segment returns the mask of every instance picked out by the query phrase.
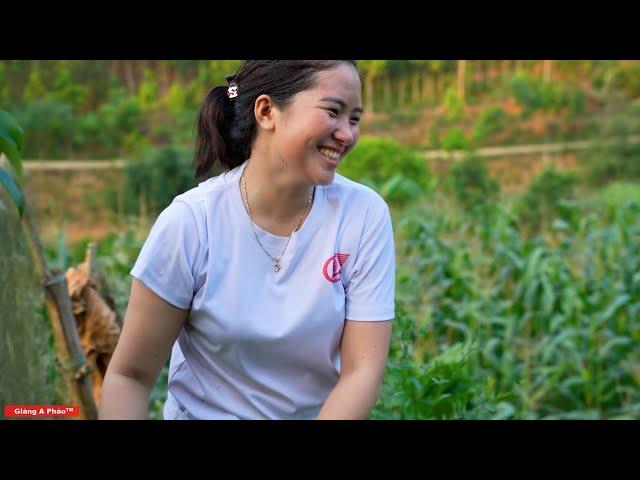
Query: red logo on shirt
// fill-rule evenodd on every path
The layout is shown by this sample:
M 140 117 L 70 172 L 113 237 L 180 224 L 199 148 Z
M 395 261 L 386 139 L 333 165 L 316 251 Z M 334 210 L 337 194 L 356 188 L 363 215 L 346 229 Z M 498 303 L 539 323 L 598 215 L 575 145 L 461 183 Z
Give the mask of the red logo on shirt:
M 323 269 L 323 274 L 326 279 L 331 282 L 334 283 L 340 280 L 341 276 L 340 275 L 341 267 L 347 260 L 350 254 L 340 253 L 335 253 L 330 257 L 328 258 L 324 264 Z

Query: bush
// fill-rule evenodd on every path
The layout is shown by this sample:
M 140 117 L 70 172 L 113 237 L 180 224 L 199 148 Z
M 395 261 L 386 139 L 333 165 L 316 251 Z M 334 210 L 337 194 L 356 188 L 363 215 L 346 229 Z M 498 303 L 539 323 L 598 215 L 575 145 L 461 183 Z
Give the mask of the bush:
M 458 343 L 445 347 L 441 353 L 428 360 L 416 359 L 414 343 L 418 334 L 414 321 L 403 310 L 398 309 L 385 379 L 383 381 L 380 398 L 368 419 L 413 419 L 417 420 L 434 419 L 489 418 L 496 410 L 497 397 L 494 392 L 484 388 L 483 384 L 473 377 L 470 358 L 472 350 L 471 343 Z
M 509 89 L 512 95 L 517 102 L 525 107 L 525 114 L 528 114 L 533 111 L 542 107 L 542 102 L 539 84 L 523 72 L 519 72 L 511 78 L 508 84 Z
M 578 115 L 585 112 L 586 104 L 586 97 L 584 91 L 579 88 L 569 92 L 567 97 L 567 101 L 570 113 L 573 115 Z
M 67 158 L 72 150 L 76 125 L 71 106 L 57 100 L 37 100 L 23 105 L 12 112 L 18 122 L 23 128 L 25 132 L 25 148 L 23 154 L 24 158 Z
M 632 64 L 616 67 L 610 81 L 611 83 L 611 87 L 618 89 L 622 91 L 631 98 L 635 98 L 640 96 L 640 66 L 635 62 Z
M 337 172 L 346 177 L 369 186 L 380 193 L 386 200 L 396 203 L 403 204 L 421 194 L 431 192 L 433 188 L 433 182 L 426 165 L 426 161 L 421 154 L 400 145 L 394 140 L 376 137 L 363 136 L 354 150 L 350 152 L 338 168 Z
M 450 88 L 445 92 L 444 99 L 444 104 L 446 115 L 447 121 L 454 121 L 460 119 L 464 110 L 464 106 L 462 100 L 458 96 L 456 91 L 454 88 Z
M 193 150 L 188 148 L 171 146 L 150 150 L 139 159 L 129 162 L 125 169 L 125 181 L 122 193 L 122 206 L 125 214 L 144 214 L 157 215 L 170 204 L 174 197 L 196 186 L 198 182 L 194 179 L 192 166 Z M 118 192 L 111 192 L 111 207 L 114 208 L 113 195 Z
M 633 101 L 620 111 L 613 114 L 602 127 L 596 148 L 581 155 L 585 165 L 585 177 L 587 182 L 594 186 L 601 186 L 616 180 L 640 179 L 640 143 L 629 142 L 629 137 L 640 132 L 640 105 Z
M 516 207 L 517 213 L 521 222 L 534 231 L 539 231 L 544 224 L 548 224 L 556 218 L 575 226 L 577 219 L 577 211 L 574 207 L 575 194 L 574 190 L 577 179 L 573 172 L 565 173 L 547 168 L 531 182 Z
M 497 106 L 489 106 L 481 112 L 481 113 L 473 128 L 472 137 L 474 141 L 479 142 L 487 140 L 493 135 L 503 130 L 504 126 L 504 122 L 507 117 L 507 115 L 501 107 Z
M 499 183 L 490 177 L 486 166 L 483 160 L 479 157 L 475 155 L 468 155 L 463 159 L 456 162 L 451 166 L 448 173 L 449 181 L 449 187 L 457 201 L 466 209 L 473 210 L 480 206 L 492 203 L 496 198 L 499 192 Z
M 584 92 L 580 89 L 570 91 L 562 87 L 551 82 L 546 83 L 541 80 L 535 79 L 523 72 L 519 72 L 512 77 L 508 83 L 508 87 L 515 100 L 524 107 L 522 115 L 525 117 L 537 110 L 552 111 L 557 111 L 566 107 L 572 114 L 578 114 L 583 112 L 585 107 L 585 97 Z
M 463 132 L 460 128 L 456 127 L 449 130 L 446 134 L 443 140 L 443 147 L 446 151 L 461 150 L 467 150 L 471 148 L 470 142 L 468 141 Z
M 145 130 L 142 108 L 139 102 L 135 97 L 127 96 L 123 90 L 117 90 L 110 101 L 102 104 L 96 111 L 87 113 L 79 123 L 79 130 L 75 141 L 80 150 L 88 150 L 100 156 L 120 154 L 123 143 L 126 151 L 136 151 L 135 144 L 132 144 L 130 139 L 136 136 L 144 136 Z M 126 144 L 125 139 L 129 139 Z
M 607 186 L 601 193 L 603 202 L 607 207 L 614 208 L 622 205 L 628 202 L 634 202 L 640 204 L 640 184 L 626 181 L 617 181 Z

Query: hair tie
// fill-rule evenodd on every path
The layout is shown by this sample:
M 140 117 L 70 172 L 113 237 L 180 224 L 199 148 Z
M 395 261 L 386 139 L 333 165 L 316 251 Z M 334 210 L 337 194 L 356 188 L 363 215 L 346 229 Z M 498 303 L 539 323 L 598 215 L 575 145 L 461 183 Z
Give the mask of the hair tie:
M 229 75 L 225 77 L 228 84 L 227 95 L 230 99 L 232 99 L 238 96 L 238 86 L 235 80 L 235 75 Z

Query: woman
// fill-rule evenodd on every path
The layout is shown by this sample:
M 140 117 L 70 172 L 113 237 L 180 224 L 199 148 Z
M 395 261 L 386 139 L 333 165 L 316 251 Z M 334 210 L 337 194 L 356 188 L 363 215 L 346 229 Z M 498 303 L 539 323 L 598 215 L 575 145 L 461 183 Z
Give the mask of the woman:
M 171 351 L 167 402 L 164 407 L 164 419 L 365 419 L 378 398 L 388 352 L 394 308 L 395 254 L 391 220 L 387 204 L 375 191 L 336 173 L 336 168 L 358 141 L 361 109 L 361 83 L 354 61 L 245 61 L 225 87 L 212 88 L 200 108 L 195 162 L 199 179 L 218 161 L 225 167 L 225 172 L 176 197 L 157 219 L 131 272 L 134 277 L 123 329 L 103 384 L 99 418 L 147 418 L 149 394 L 165 361 Z

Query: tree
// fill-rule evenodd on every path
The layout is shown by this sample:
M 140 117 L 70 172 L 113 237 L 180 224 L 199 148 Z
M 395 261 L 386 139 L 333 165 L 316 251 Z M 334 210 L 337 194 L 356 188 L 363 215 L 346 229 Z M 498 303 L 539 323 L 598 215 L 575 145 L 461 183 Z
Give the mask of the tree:
M 365 107 L 368 112 L 373 113 L 375 112 L 374 85 L 374 80 L 380 76 L 384 70 L 387 62 L 384 60 L 360 60 L 358 62 L 359 68 L 363 75 L 365 86 Z
M 432 72 L 434 79 L 434 95 L 438 101 L 441 93 L 440 82 L 441 77 L 444 72 L 446 68 L 445 61 L 441 60 L 429 60 L 428 65 L 430 72 Z
M 466 64 L 466 60 L 458 60 L 457 77 L 457 90 L 456 90 L 458 97 L 464 106 L 465 90 Z
M 543 60 L 542 68 L 543 74 L 542 79 L 544 83 L 548 83 L 551 79 L 551 60 Z
M 426 86 L 426 82 L 425 82 L 427 66 L 427 61 L 421 60 L 411 60 L 409 62 L 413 72 L 412 76 L 413 80 L 412 93 L 412 99 L 414 103 L 422 101 L 425 99 Z

